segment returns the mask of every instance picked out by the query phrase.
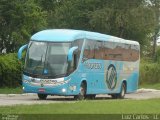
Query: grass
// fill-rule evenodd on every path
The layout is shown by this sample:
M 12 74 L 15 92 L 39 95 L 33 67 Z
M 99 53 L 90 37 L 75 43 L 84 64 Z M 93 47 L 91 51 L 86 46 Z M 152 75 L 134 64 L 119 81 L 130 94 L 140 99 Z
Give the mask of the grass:
M 90 100 L 78 101 L 67 103 L 61 103 L 43 104 L 25 105 L 5 106 L 0 106 L 0 118 L 5 117 L 9 115 L 14 115 L 14 113 L 16 118 L 18 114 L 19 119 L 20 118 L 26 120 L 30 119 L 31 120 L 35 120 L 35 119 L 39 120 L 43 120 L 45 119 L 50 120 L 54 119 L 59 120 L 88 120 L 106 120 L 110 119 L 115 120 L 122 119 L 122 115 L 125 114 L 132 114 L 130 115 L 139 114 L 150 114 L 150 119 L 152 120 L 152 114 L 159 114 L 160 112 L 160 107 L 159 102 L 160 104 L 160 99 L 139 100 L 130 100 L 124 99 L 126 100 Z M 22 88 L 18 87 L 19 88 L 2 88 L 0 89 L 0 93 L 6 94 L 10 93 L 15 94 L 22 93 Z M 160 84 L 154 84 L 150 85 L 144 84 L 146 85 L 141 85 L 140 88 L 149 88 L 160 89 Z
M 68 103 L 60 103 L 44 104 L 26 105 L 7 106 L 1 106 L 0 109 L 0 113 L 3 114 L 135 114 L 141 114 L 146 113 L 144 114 L 160 113 L 160 107 L 159 102 L 160 104 L 160 99 L 150 99 L 148 100 L 89 100 L 79 101 Z
M 0 88 L 0 94 L 21 94 L 22 92 L 22 87 L 13 88 L 9 88 L 5 87 L 6 88 Z

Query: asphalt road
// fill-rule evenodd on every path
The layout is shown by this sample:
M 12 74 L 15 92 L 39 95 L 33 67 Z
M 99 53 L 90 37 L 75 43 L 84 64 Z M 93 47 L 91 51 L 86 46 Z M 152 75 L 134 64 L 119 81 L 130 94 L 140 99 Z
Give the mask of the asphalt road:
M 63 102 L 67 103 L 71 102 L 75 102 L 75 100 L 70 96 L 71 97 L 59 96 L 49 96 L 48 95 L 47 100 L 39 100 L 36 94 L 0 94 L 0 106 L 6 106 L 22 104 L 30 105 L 31 104 L 40 104 L 57 103 L 63 103 Z M 141 89 L 137 90 L 137 92 L 130 94 L 126 94 L 125 99 L 134 99 L 138 100 L 143 99 L 160 98 L 160 90 L 148 89 Z M 108 95 L 97 95 L 96 98 L 96 100 L 109 100 L 112 98 Z

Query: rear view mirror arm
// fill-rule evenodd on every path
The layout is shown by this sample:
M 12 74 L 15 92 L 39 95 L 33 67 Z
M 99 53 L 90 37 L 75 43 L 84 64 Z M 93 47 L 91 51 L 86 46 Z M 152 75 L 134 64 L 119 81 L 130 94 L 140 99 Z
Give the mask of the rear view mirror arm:
M 73 53 L 77 48 L 78 50 L 78 46 L 74 46 L 76 47 L 71 47 L 73 48 L 69 49 L 68 56 L 68 61 L 72 61 L 73 59 Z
M 28 44 L 26 44 L 22 46 L 18 51 L 18 59 L 21 60 L 22 58 L 22 54 L 23 50 L 27 48 Z

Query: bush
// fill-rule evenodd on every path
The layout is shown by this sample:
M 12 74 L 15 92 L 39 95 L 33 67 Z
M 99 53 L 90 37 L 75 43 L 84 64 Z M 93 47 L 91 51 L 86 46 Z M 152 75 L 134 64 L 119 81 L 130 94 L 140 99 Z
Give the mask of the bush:
M 156 55 L 155 57 L 156 63 L 157 61 L 160 65 L 160 47 L 158 47 L 156 51 Z
M 16 87 L 21 85 L 21 74 L 22 68 L 21 70 L 21 65 L 17 58 L 17 54 L 15 53 L 9 53 L 11 54 L 1 55 L 0 56 L 0 87 Z
M 141 62 L 140 67 L 140 84 L 147 83 L 151 84 L 160 82 L 160 64 L 159 63 L 147 62 L 143 62 L 145 61 Z

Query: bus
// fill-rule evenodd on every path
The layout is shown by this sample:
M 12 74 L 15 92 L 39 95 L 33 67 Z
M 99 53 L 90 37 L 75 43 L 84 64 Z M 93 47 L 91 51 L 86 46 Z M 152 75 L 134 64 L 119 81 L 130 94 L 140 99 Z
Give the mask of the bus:
M 46 99 L 48 95 L 72 96 L 76 99 L 94 98 L 98 94 L 106 94 L 111 95 L 112 98 L 124 98 L 126 93 L 131 93 L 136 91 L 138 87 L 139 73 L 140 51 L 140 46 L 138 42 L 124 39 L 100 33 L 80 30 L 64 29 L 48 29 L 35 33 L 31 38 L 28 44 L 24 45 L 19 49 L 18 54 L 18 59 L 21 60 L 22 58 L 22 52 L 26 50 L 25 62 L 24 67 L 22 78 L 23 89 L 24 93 L 36 93 L 40 99 Z

